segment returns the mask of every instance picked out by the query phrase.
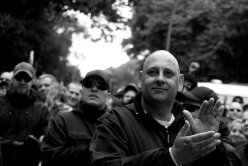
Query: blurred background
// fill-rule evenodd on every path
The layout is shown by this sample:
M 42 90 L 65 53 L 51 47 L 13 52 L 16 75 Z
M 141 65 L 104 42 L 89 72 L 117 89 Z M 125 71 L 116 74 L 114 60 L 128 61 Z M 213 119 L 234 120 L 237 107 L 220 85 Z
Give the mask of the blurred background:
M 224 84 L 232 83 L 246 85 L 248 81 L 248 46 L 248 0 L 218 0 L 214 1 L 206 0 L 132 0 L 44 0 L 40 1 L 26 0 L 0 1 L 0 72 L 11 71 L 18 62 L 25 61 L 31 62 L 35 68 L 37 77 L 43 73 L 49 73 L 54 75 L 62 82 L 66 84 L 72 81 L 80 81 L 88 71 L 95 69 L 103 69 L 108 71 L 111 80 L 113 93 L 123 85 L 129 82 L 137 83 L 137 74 L 143 63 L 144 58 L 150 53 L 159 49 L 166 49 L 176 56 L 179 61 L 182 72 L 189 72 L 192 62 L 199 65 L 195 74 L 199 82 L 210 82 L 215 79 Z

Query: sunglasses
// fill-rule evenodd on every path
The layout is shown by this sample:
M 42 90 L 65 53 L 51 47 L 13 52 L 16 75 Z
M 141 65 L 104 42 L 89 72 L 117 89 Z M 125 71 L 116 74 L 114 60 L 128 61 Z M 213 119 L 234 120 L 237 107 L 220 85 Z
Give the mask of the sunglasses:
M 243 110 L 238 109 L 234 109 L 233 108 L 229 109 L 232 113 L 233 112 L 236 110 L 236 112 L 241 112 Z
M 189 112 L 193 112 L 200 108 L 201 107 L 189 104 L 183 104 L 184 109 L 188 110 Z
M 17 81 L 21 81 L 24 80 L 25 82 L 29 82 L 33 79 L 31 78 L 27 75 L 19 74 L 18 73 L 15 77 L 15 78 Z
M 88 80 L 83 82 L 83 86 L 86 88 L 93 88 L 95 85 L 97 88 L 98 89 L 104 91 L 108 89 L 108 88 L 105 84 L 101 83 L 101 84 L 92 80 Z

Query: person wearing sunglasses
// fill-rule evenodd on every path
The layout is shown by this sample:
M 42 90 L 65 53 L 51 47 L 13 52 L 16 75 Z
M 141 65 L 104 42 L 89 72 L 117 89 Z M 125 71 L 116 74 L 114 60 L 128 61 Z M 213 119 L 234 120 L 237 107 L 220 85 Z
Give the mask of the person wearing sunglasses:
M 66 112 L 58 114 L 55 118 L 50 121 L 49 126 L 44 137 L 42 141 L 41 146 L 42 153 L 44 157 L 42 162 L 44 166 L 49 166 L 58 165 L 62 166 L 71 165 L 76 166 L 83 165 L 87 166 L 90 165 L 89 148 L 91 138 L 95 130 L 95 124 L 98 118 L 102 115 L 107 111 L 107 103 L 110 96 L 110 89 L 109 78 L 106 72 L 102 70 L 94 70 L 87 73 L 85 77 L 81 82 L 82 86 L 81 93 L 81 100 L 77 104 L 74 109 L 70 112 Z
M 13 71 L 13 75 L 10 87 L 7 91 L 6 95 L 0 99 L 0 111 L 1 109 L 0 118 L 0 139 L 2 156 L 2 165 L 14 166 L 16 165 L 37 166 L 41 158 L 40 153 L 40 143 L 39 139 L 43 136 L 48 123 L 48 108 L 42 103 L 37 101 L 34 95 L 32 87 L 35 77 L 35 73 L 34 69 L 31 64 L 25 62 L 21 62 L 15 66 Z
M 233 120 L 242 118 L 243 110 L 242 104 L 241 104 L 238 102 L 232 102 L 229 106 L 228 110 L 227 111 L 227 116 L 231 122 L 232 120 L 233 122 Z

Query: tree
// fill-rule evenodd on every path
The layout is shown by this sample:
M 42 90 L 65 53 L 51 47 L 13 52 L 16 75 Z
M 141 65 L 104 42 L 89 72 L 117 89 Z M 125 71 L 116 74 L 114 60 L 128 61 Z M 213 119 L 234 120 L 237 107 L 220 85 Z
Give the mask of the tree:
M 44 0 L 40 1 L 26 0 L 15 0 L 13 1 L 0 1 L 0 53 L 1 51 L 0 71 L 8 70 L 12 70 L 17 63 L 21 61 L 28 61 L 30 52 L 32 49 L 34 53 L 35 62 L 34 66 L 38 75 L 42 73 L 47 73 L 54 74 L 60 80 L 67 80 L 73 75 L 66 74 L 71 72 L 71 67 L 68 68 L 68 63 L 67 59 L 68 53 L 68 49 L 71 45 L 71 37 L 72 33 L 82 32 L 86 32 L 85 28 L 78 25 L 76 17 L 66 14 L 71 10 L 79 11 L 89 15 L 93 20 L 100 16 L 104 16 L 108 22 L 121 22 L 122 20 L 117 12 L 117 8 L 112 7 L 116 0 Z M 102 28 L 101 24 L 97 24 L 98 27 Z
M 186 72 L 191 61 L 198 61 L 201 65 L 201 71 L 200 80 L 209 80 L 212 78 L 219 78 L 226 82 L 236 81 L 237 82 L 248 82 L 248 78 L 246 76 L 248 73 L 246 62 L 247 58 L 247 48 L 245 43 L 247 43 L 247 24 L 248 2 L 244 0 L 229 0 L 231 1 L 219 0 L 214 1 L 206 0 L 194 0 L 190 1 L 178 1 L 177 8 L 173 20 L 170 46 L 170 50 L 177 58 L 182 67 L 182 71 Z M 176 2 L 171 0 L 140 0 L 133 3 L 134 14 L 130 24 L 132 31 L 132 37 L 122 43 L 124 46 L 130 44 L 134 46 L 128 50 L 128 54 L 132 57 L 136 57 L 145 50 L 152 52 L 159 49 L 165 49 L 166 41 L 172 10 Z

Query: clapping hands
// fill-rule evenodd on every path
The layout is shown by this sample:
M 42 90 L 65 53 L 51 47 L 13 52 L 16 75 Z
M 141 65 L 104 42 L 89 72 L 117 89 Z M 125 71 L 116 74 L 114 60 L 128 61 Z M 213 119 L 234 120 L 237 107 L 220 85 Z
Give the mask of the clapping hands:
M 185 124 L 181 130 L 178 134 L 171 149 L 172 154 L 177 162 L 180 164 L 186 164 L 194 161 L 214 151 L 217 145 L 221 143 L 220 139 L 220 134 L 218 133 L 220 121 L 224 111 L 224 108 L 219 100 L 214 104 L 214 99 L 212 98 L 208 101 L 204 101 L 201 106 L 198 116 L 194 119 L 188 111 L 184 110 L 184 114 L 186 118 Z M 188 132 L 191 131 L 191 134 Z

